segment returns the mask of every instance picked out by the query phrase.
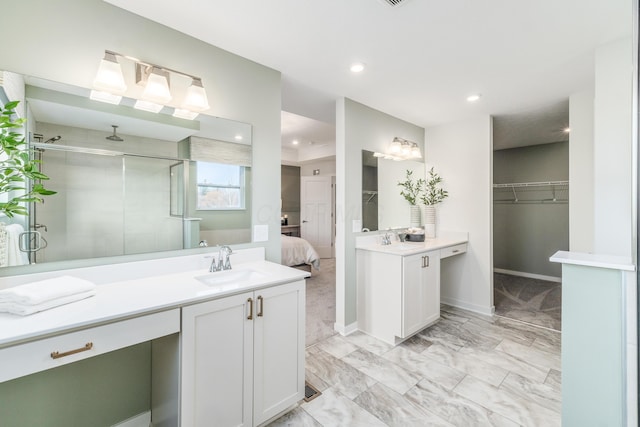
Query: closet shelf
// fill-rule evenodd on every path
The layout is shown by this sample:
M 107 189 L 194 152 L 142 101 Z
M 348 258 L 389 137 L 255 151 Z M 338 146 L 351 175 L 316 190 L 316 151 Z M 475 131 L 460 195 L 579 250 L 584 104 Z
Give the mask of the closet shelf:
M 519 203 L 568 203 L 569 190 L 569 181 L 543 181 L 539 182 L 529 182 L 509 183 L 493 184 L 494 191 L 494 203 L 508 203 L 512 204 Z M 507 193 L 510 197 L 506 198 Z
M 365 196 L 369 196 L 369 197 L 366 201 L 366 203 L 369 203 L 376 195 L 377 197 L 378 192 L 376 191 L 367 190 L 363 190 L 363 195 Z
M 533 187 L 556 186 L 569 186 L 569 181 L 545 181 L 541 182 L 531 182 L 513 183 L 493 184 L 493 188 L 512 188 Z

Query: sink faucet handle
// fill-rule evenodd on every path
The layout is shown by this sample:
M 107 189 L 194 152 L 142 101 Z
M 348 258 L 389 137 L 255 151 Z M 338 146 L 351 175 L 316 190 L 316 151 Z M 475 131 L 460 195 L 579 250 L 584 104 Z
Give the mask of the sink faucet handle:
M 225 245 L 220 248 L 220 254 L 225 256 L 224 257 L 224 261 L 223 262 L 221 258 L 221 269 L 224 270 L 228 270 L 232 269 L 231 263 L 230 260 L 230 255 L 234 253 L 233 252 L 231 248 L 229 246 Z

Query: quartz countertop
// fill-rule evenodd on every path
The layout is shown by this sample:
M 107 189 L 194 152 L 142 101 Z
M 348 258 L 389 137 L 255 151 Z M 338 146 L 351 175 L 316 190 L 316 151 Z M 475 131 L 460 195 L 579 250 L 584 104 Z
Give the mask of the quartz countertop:
M 427 239 L 423 242 L 404 242 L 394 241 L 389 245 L 384 245 L 371 239 L 365 240 L 356 244 L 356 249 L 361 250 L 380 252 L 401 256 L 405 256 L 428 251 L 440 249 L 461 244 L 468 243 L 468 238 L 462 233 L 459 235 L 446 236 Z
M 559 251 L 549 258 L 551 262 L 600 268 L 613 269 L 627 271 L 635 271 L 635 266 L 630 257 L 575 252 Z
M 98 285 L 95 296 L 69 304 L 27 316 L 20 316 L 0 312 L 0 348 L 46 337 L 180 307 L 205 301 L 303 279 L 309 276 L 306 272 L 264 260 L 256 260 L 234 265 L 233 269 L 210 274 L 207 269 L 198 269 L 169 274 L 151 275 L 133 280 L 122 280 Z M 241 280 L 231 280 L 213 285 L 207 285 L 195 278 L 200 276 L 217 275 L 229 272 L 239 272 L 247 270 L 256 274 L 248 274 Z M 72 271 L 65 271 L 60 274 L 74 275 Z

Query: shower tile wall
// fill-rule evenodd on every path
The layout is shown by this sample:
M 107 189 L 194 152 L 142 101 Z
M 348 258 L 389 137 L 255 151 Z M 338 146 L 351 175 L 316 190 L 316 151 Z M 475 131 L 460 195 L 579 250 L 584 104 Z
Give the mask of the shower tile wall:
M 47 226 L 47 232 L 43 227 L 39 230 L 48 242 L 48 248 L 37 252 L 37 262 L 79 259 L 182 248 L 182 220 L 169 216 L 169 167 L 172 161 L 128 157 L 124 159 L 126 171 L 126 184 L 123 178 L 123 158 L 46 150 L 43 156 L 43 172 L 52 178 L 45 186 L 59 192 L 54 196 L 46 198 L 45 203 L 37 206 L 36 221 Z M 115 142 L 104 140 L 110 133 L 38 123 L 37 132 L 44 135 L 45 140 L 52 136 L 61 135 L 60 144 L 115 150 L 124 150 L 147 154 L 160 151 L 161 155 L 175 156 L 176 144 L 168 142 L 124 135 L 125 142 Z

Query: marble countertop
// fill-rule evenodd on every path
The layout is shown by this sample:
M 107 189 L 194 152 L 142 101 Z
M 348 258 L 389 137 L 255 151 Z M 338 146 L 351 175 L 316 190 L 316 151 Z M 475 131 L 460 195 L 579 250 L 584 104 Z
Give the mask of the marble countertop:
M 95 296 L 28 316 L 19 316 L 0 312 L 0 348 L 72 331 L 91 327 L 218 298 L 299 280 L 309 276 L 306 272 L 263 260 L 253 260 L 234 265 L 232 270 L 214 273 L 202 268 L 170 274 L 151 275 L 133 280 L 122 280 L 98 285 Z M 217 275 L 219 283 L 207 285 L 195 277 Z M 220 280 L 224 274 L 238 275 L 239 279 Z M 73 271 L 62 273 L 73 275 Z M 243 275 L 242 271 L 249 273 Z
M 454 236 L 444 236 L 431 239 L 427 239 L 423 242 L 404 242 L 394 241 L 389 245 L 383 245 L 376 241 L 369 239 L 356 244 L 356 249 L 379 252 L 402 256 L 412 255 L 418 253 L 445 248 L 469 242 L 466 235 L 458 235 Z

